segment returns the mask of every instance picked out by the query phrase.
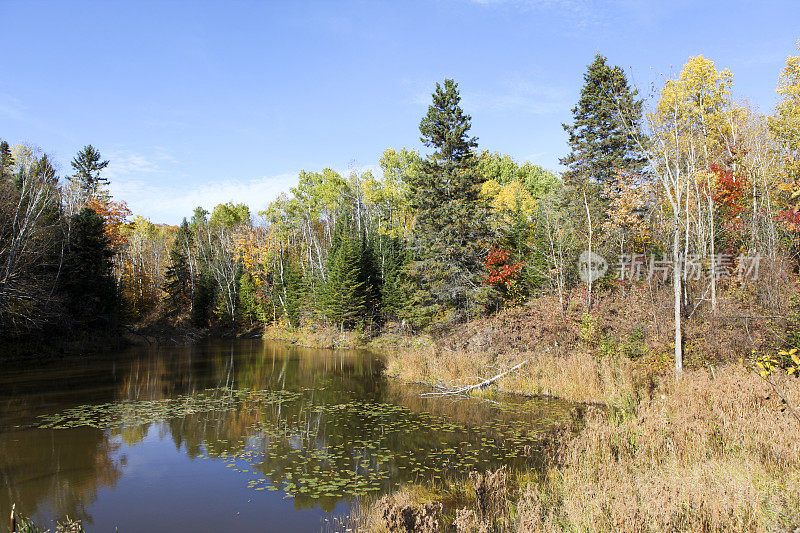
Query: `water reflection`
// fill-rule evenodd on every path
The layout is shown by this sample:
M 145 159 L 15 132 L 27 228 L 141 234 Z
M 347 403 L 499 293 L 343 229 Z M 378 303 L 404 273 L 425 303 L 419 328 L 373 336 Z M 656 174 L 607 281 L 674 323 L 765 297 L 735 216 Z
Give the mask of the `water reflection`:
M 570 407 L 553 401 L 532 400 L 511 409 L 469 400 L 446 401 L 420 397 L 413 389 L 386 380 L 380 359 L 364 352 L 315 350 L 259 341 L 217 341 L 186 347 L 142 349 L 70 363 L 7 370 L 0 379 L 0 478 L 5 489 L 0 497 L 0 516 L 7 516 L 12 501 L 22 513 L 49 519 L 67 514 L 99 524 L 144 526 L 144 510 L 188 499 L 194 512 L 180 520 L 193 519 L 208 527 L 215 519 L 219 527 L 258 528 L 281 518 L 286 527 L 302 528 L 361 495 L 389 490 L 406 481 L 438 481 L 446 470 L 464 471 L 498 464 L 523 465 L 532 459 L 521 451 L 530 448 Z M 39 417 L 89 405 L 97 427 L 37 428 Z M 160 422 L 120 414 L 120 404 L 126 407 L 125 413 L 158 413 L 169 407 L 170 417 Z M 285 391 L 280 402 L 264 391 Z M 235 512 L 240 501 L 260 503 Z M 126 498 L 136 498 L 137 506 L 122 505 Z M 215 510 L 201 502 L 214 500 Z

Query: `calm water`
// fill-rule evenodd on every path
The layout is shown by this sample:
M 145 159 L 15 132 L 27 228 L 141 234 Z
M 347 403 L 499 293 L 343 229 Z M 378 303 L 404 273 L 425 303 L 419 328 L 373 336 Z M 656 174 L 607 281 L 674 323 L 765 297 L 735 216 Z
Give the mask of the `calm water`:
M 379 495 L 408 482 L 437 483 L 444 475 L 501 465 L 517 468 L 534 463 L 541 438 L 570 406 L 545 399 L 494 403 L 488 401 L 424 399 L 415 388 L 397 384 L 383 376 L 380 358 L 365 352 L 315 350 L 259 341 L 214 341 L 186 347 L 132 349 L 120 353 L 0 368 L 0 517 L 8 517 L 12 502 L 20 512 L 47 526 L 66 515 L 80 519 L 88 531 L 263 531 L 327 531 L 327 519 L 344 513 L 361 498 Z

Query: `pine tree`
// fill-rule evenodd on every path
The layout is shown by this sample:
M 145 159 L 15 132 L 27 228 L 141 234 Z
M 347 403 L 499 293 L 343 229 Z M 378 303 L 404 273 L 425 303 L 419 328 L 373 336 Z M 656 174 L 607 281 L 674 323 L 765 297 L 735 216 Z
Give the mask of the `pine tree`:
M 238 319 L 243 321 L 251 327 L 253 326 L 256 321 L 264 321 L 264 311 L 258 301 L 256 287 L 252 275 L 246 271 L 242 271 L 239 276 L 238 284 L 239 284 L 237 307 L 236 315 Z
M 194 298 L 192 305 L 191 322 L 197 327 L 204 328 L 209 326 L 216 303 L 216 283 L 212 275 L 207 272 L 201 272 L 196 281 L 195 287 Z
M 450 313 L 449 321 L 456 321 L 478 314 L 487 296 L 484 275 L 483 257 L 486 251 L 490 234 L 486 221 L 486 209 L 479 196 L 479 189 L 483 179 L 477 169 L 477 160 L 473 151 L 477 144 L 477 138 L 467 136 L 471 126 L 471 117 L 462 111 L 456 82 L 447 78 L 443 86 L 437 83 L 432 102 L 420 124 L 421 140 L 435 151 L 424 161 L 420 172 L 407 177 L 412 206 L 418 211 L 410 247 L 414 259 L 407 269 L 412 301 L 408 309 L 415 309 L 409 317 L 421 325 L 429 324 L 435 316 Z
M 81 190 L 87 197 L 91 197 L 97 194 L 101 187 L 108 185 L 108 178 L 101 176 L 101 171 L 109 165 L 109 160 L 102 160 L 100 152 L 91 145 L 86 145 L 72 160 L 71 165 L 75 172 L 70 180 L 78 184 Z
M 113 253 L 105 231 L 103 218 L 91 209 L 85 208 L 72 217 L 70 234 L 67 252 L 65 253 L 61 278 L 61 288 L 67 298 L 67 305 L 76 317 L 82 319 L 91 319 L 111 313 L 116 302 L 115 284 L 111 274 Z
M 354 326 L 359 318 L 363 316 L 366 309 L 366 303 L 364 277 L 361 271 L 361 259 L 362 251 L 360 241 L 347 231 L 341 229 L 345 224 L 341 223 L 334 236 L 327 262 L 325 281 L 318 286 L 318 304 L 320 313 L 342 330 Z
M 14 159 L 8 142 L 4 141 L 0 141 L 0 183 L 13 178 Z
M 188 256 L 186 251 L 190 245 L 192 237 L 187 220 L 184 218 L 177 231 L 175 239 L 169 253 L 170 263 L 165 273 L 164 289 L 167 294 L 167 304 L 172 311 L 178 311 L 184 309 L 192 303 L 192 279 Z
M 394 320 L 400 317 L 407 299 L 402 282 L 402 274 L 408 263 L 408 254 L 399 237 L 391 237 L 382 241 L 382 258 L 380 272 L 381 281 L 380 290 L 380 296 L 381 314 L 384 319 Z
M 645 159 L 640 150 L 639 142 L 643 141 L 641 134 L 642 100 L 636 99 L 637 91 L 629 86 L 624 72 L 620 67 L 607 65 L 605 56 L 598 54 L 588 67 L 578 103 L 572 110 L 574 121 L 572 125 L 562 124 L 569 135 L 570 154 L 559 161 L 569 169 L 562 175 L 566 184 L 581 189 L 592 183 L 600 185 L 599 190 L 605 185 L 615 188 L 618 172 L 641 172 L 645 165 Z
M 282 258 L 281 272 L 278 276 L 277 299 L 280 306 L 287 321 L 291 327 L 296 328 L 300 326 L 300 318 L 303 305 L 307 300 L 307 295 L 308 289 L 302 271 L 288 253 L 284 252 Z
M 364 302 L 364 314 L 365 322 L 374 322 L 380 320 L 381 304 L 381 289 L 383 283 L 380 270 L 378 263 L 378 254 L 375 239 L 367 236 L 365 231 L 361 231 L 355 238 L 359 240 L 357 248 L 360 258 L 359 262 L 358 281 L 361 285 L 361 292 Z

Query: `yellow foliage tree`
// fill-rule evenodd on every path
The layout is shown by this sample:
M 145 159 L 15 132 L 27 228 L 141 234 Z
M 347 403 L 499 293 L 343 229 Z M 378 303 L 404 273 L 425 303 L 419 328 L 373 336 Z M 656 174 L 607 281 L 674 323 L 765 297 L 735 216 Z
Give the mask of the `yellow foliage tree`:
M 779 187 L 788 193 L 787 204 L 787 210 L 797 216 L 788 217 L 790 225 L 796 225 L 800 218 L 800 207 L 797 202 L 800 198 L 800 56 L 791 56 L 786 59 L 786 64 L 781 74 L 777 88 L 777 92 L 781 99 L 777 106 L 773 117 L 769 118 L 769 127 L 774 137 L 780 145 L 783 159 L 782 171 L 783 177 L 783 184 Z M 798 49 L 800 52 L 800 41 L 798 41 Z

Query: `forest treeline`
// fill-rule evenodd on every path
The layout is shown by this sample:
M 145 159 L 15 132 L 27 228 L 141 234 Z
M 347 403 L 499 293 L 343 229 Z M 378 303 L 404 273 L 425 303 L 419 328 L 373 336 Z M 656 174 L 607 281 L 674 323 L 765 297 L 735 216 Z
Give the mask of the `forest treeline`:
M 500 153 L 481 150 L 453 79 L 438 83 L 419 129 L 427 156 L 406 148 L 385 150 L 380 160 L 381 176 L 355 170 L 344 176 L 330 169 L 300 172 L 297 185 L 255 215 L 244 204 L 222 203 L 209 212 L 199 207 L 176 228 L 133 216 L 124 202 L 111 199 L 103 174 L 108 162 L 90 145 L 74 157 L 70 176 L 59 178 L 49 157 L 39 149 L 2 143 L 0 173 L 0 333 L 9 338 L 55 325 L 81 327 L 120 320 L 133 322 L 154 316 L 180 318 L 202 328 L 212 325 L 246 328 L 270 324 L 292 328 L 317 324 L 376 331 L 389 322 L 398 322 L 411 331 L 435 331 L 546 295 L 555 296 L 564 310 L 577 296 L 589 312 L 594 296 L 622 284 L 669 288 L 675 318 L 675 368 L 682 368 L 682 323 L 716 311 L 722 298 L 735 298 L 766 309 L 779 309 L 788 283 L 796 274 L 800 239 L 800 56 L 789 57 L 778 79 L 779 104 L 769 116 L 733 96 L 733 75 L 702 56 L 692 57 L 647 106 L 623 71 L 598 54 L 588 67 L 571 124 L 565 124 L 569 147 L 561 175 Z M 580 260 L 586 250 L 605 258 L 610 268 L 586 285 L 581 279 Z

